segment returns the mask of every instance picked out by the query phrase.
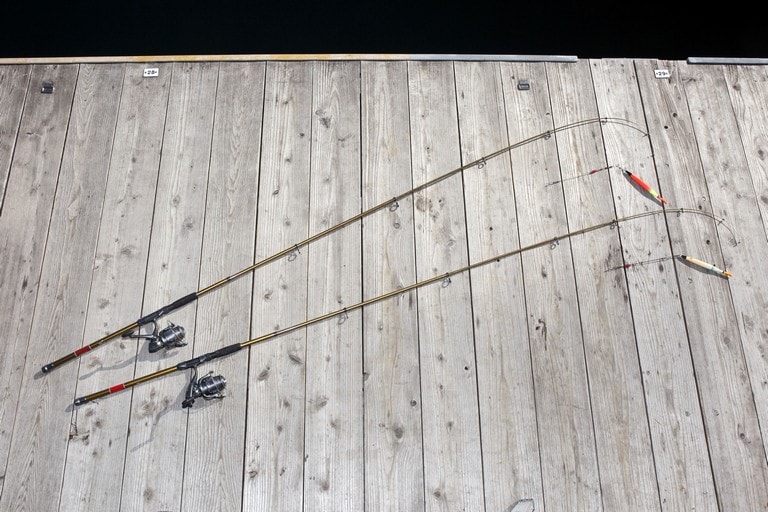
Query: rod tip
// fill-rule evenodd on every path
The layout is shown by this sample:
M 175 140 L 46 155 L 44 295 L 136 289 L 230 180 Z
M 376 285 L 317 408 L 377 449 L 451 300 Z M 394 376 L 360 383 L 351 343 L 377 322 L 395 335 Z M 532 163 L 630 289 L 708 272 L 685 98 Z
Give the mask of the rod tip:
M 725 271 L 723 271 L 723 275 L 729 278 L 734 276 L 733 275 L 733 274 L 729 272 Z

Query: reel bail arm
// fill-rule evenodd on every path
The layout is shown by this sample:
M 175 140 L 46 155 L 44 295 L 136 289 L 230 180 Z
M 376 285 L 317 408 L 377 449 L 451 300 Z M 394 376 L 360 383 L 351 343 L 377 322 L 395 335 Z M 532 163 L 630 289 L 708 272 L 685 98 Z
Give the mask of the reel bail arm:
M 220 349 L 177 364 L 176 369 L 180 370 L 191 369 L 192 371 L 191 378 L 182 404 L 182 408 L 188 408 L 192 406 L 197 398 L 203 398 L 204 400 L 221 399 L 225 398 L 222 392 L 226 386 L 226 379 L 221 375 L 214 375 L 212 371 L 198 379 L 197 372 L 197 367 L 206 362 L 237 352 L 244 347 L 239 343 L 224 347 Z
M 159 330 L 157 323 L 158 319 L 175 310 L 191 302 L 195 301 L 198 297 L 197 293 L 191 293 L 139 319 L 136 323 L 138 327 L 123 335 L 124 338 L 145 339 L 149 340 L 148 349 L 149 353 L 154 353 L 162 349 L 167 349 L 184 346 L 188 343 L 184 340 L 186 335 L 185 329 L 172 323 L 164 329 Z M 150 324 L 154 327 L 152 332 L 142 334 L 141 329 L 145 326 Z
M 197 374 L 197 368 L 192 368 L 191 378 L 182 404 L 182 408 L 191 408 L 197 398 L 202 398 L 207 401 L 217 399 L 223 399 L 225 395 L 221 392 L 226 388 L 226 379 L 221 375 L 214 375 L 212 371 L 198 379 Z
M 185 339 L 186 333 L 184 328 L 171 322 L 168 326 L 160 331 L 156 321 L 152 321 L 153 329 L 152 333 L 142 333 L 141 330 L 146 324 L 141 325 L 135 330 L 123 335 L 123 337 L 137 339 L 149 339 L 148 348 L 149 353 L 154 353 L 162 349 L 168 350 L 175 347 L 181 347 L 187 345 Z

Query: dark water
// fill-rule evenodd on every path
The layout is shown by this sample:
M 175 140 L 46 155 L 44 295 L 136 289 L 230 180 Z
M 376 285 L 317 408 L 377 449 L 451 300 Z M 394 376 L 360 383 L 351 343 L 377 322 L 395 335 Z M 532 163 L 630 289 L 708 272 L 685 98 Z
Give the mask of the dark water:
M 0 57 L 263 53 L 452 53 L 569 55 L 584 58 L 658 58 L 682 60 L 692 56 L 742 57 L 768 57 L 768 41 L 759 15 L 744 8 L 745 3 L 721 4 L 711 10 L 704 1 L 689 7 L 674 1 L 656 4 L 620 1 L 581 2 L 573 1 L 548 2 L 491 1 L 435 4 L 397 0 L 365 3 L 329 0 L 303 3 L 287 1 L 271 2 L 158 2 L 136 2 L 38 3 L 23 1 L 9 2 L 4 6 L 0 34 Z

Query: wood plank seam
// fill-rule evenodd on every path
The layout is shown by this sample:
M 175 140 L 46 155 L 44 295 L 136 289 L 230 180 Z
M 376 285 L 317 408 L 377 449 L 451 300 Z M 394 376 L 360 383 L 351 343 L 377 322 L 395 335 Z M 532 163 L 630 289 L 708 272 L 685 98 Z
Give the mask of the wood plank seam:
M 18 117 L 15 126 L 13 141 L 11 142 L 7 158 L 7 168 L 0 170 L 2 173 L 2 180 L 0 180 L 0 217 L 2 217 L 3 208 L 7 194 L 7 189 L 8 183 L 11 177 L 10 173 L 12 169 L 12 164 L 19 136 L 27 98 L 28 97 L 31 81 L 31 66 L 25 66 L 26 70 L 27 81 L 21 103 L 18 109 Z M 12 105 L 7 109 L 10 110 L 14 107 Z
M 475 388 L 475 394 L 478 405 L 480 402 L 480 391 L 478 383 L 477 344 L 476 334 L 473 285 L 472 273 L 470 270 L 467 274 L 469 305 L 469 313 L 472 337 L 472 346 Z M 460 184 L 463 210 L 463 217 L 467 262 L 471 263 L 471 252 L 470 248 L 467 199 L 467 190 L 465 182 L 465 175 L 462 171 Z M 455 99 L 458 140 L 459 148 L 463 147 L 462 141 L 461 118 L 458 87 L 456 76 L 456 63 L 452 62 L 454 93 Z M 477 427 L 479 442 L 480 481 L 483 485 L 485 481 L 485 471 L 483 443 L 483 429 L 481 428 L 480 415 L 477 414 Z M 459 162 L 461 166 L 465 165 L 463 152 L 459 149 Z M 481 497 L 484 511 L 487 506 L 485 491 Z
M 33 181 L 32 185 L 36 198 L 47 192 L 46 209 L 43 213 L 43 218 L 37 221 L 37 225 L 45 226 L 40 229 L 42 241 L 40 246 L 36 250 L 33 244 L 31 249 L 33 254 L 28 268 L 33 275 L 25 276 L 21 286 L 22 291 L 31 283 L 34 290 L 30 305 L 25 309 L 23 300 L 15 300 L 14 305 L 20 304 L 21 310 L 17 314 L 29 317 L 22 338 L 25 356 L 32 338 L 32 322 L 39 298 L 41 277 L 43 273 L 45 255 L 55 203 L 55 197 L 61 171 L 64 148 L 67 137 L 67 127 L 56 132 L 56 124 L 49 130 L 44 130 L 32 145 L 31 151 L 37 155 L 44 156 L 55 150 L 59 155 L 56 160 L 54 177 L 48 179 L 49 186 L 45 188 L 45 170 L 40 168 L 46 165 L 47 161 L 27 162 L 23 153 L 18 153 L 19 143 L 16 144 L 14 158 L 10 165 L 32 166 L 35 173 L 33 178 L 37 178 L 41 172 L 40 183 Z M 25 106 L 21 121 L 19 133 L 30 115 L 33 119 L 32 124 L 28 129 L 45 125 L 46 120 L 57 117 L 56 110 L 62 110 L 61 115 L 66 117 L 66 126 L 68 126 L 73 104 L 78 70 L 76 66 L 62 67 L 60 77 L 64 79 L 71 79 L 72 83 L 63 88 L 61 93 L 70 99 L 66 102 L 62 101 L 58 108 L 54 99 L 51 111 L 40 107 L 42 111 L 38 112 L 37 104 L 28 102 L 29 90 L 25 94 Z M 8 432 L 8 439 L 3 438 L 2 471 L 3 475 L 0 479 L 0 493 L 5 489 L 6 471 L 9 462 L 10 452 L 10 447 L 16 427 L 24 377 L 27 373 L 23 361 L 18 364 L 16 373 L 20 374 L 18 378 L 6 384 L 15 391 L 10 394 L 11 403 L 9 408 L 6 403 L 2 403 L 3 415 L 0 419 L 5 420 L 5 408 L 12 409 L 12 415 L 10 420 L 10 428 L 3 428 L 4 433 Z M 44 66 L 35 66 L 30 69 L 30 83 L 33 75 L 42 76 L 59 71 L 58 67 Z M 23 237 L 29 237 L 33 243 L 36 234 L 35 225 L 25 226 Z M 46 150 L 38 152 L 37 140 L 41 141 Z M 20 326 L 16 323 L 12 328 L 18 338 Z M 21 180 L 30 173 L 16 173 L 16 177 Z M 9 222 L 9 211 L 0 221 L 1 223 Z M 40 207 L 38 201 L 31 205 L 36 213 Z M 55 139 L 51 143 L 53 147 L 48 147 L 44 144 L 51 138 Z M 37 136 L 36 132 L 29 132 L 28 137 Z M 14 187 L 14 181 L 8 181 L 7 186 Z M 24 318 L 20 317 L 17 322 L 21 323 Z M 19 260 L 25 261 L 20 253 Z M 34 254 L 40 254 L 39 258 L 35 258 Z M 38 114 L 43 118 L 37 120 Z M 26 244 L 21 248 L 23 252 Z M 31 139 L 25 138 L 23 142 Z M 21 269 L 22 273 L 27 269 Z M 11 314 L 17 313 L 11 310 Z
M 536 431 L 535 440 L 536 455 L 538 470 L 538 485 L 542 509 L 547 510 L 547 494 L 542 486 L 545 480 L 544 465 L 541 442 L 541 429 L 539 400 L 540 396 L 536 388 L 536 379 L 531 377 L 531 396 L 533 404 L 533 419 Z M 526 341 L 528 349 L 528 368 L 531 376 L 535 375 L 535 370 L 533 340 L 531 334 L 536 327 L 531 324 L 532 315 L 526 293 L 529 287 L 524 269 L 525 265 L 521 256 L 519 260 L 521 269 L 520 279 L 523 299 L 523 309 L 526 332 Z M 524 240 L 521 223 L 517 216 L 521 208 L 515 182 L 515 164 L 511 151 L 507 157 L 512 175 L 512 186 L 513 194 L 512 203 L 516 214 L 515 231 L 518 241 Z M 506 133 L 508 141 L 512 139 L 511 132 L 513 125 L 509 113 L 513 106 L 507 102 L 507 96 L 515 90 L 504 84 L 514 79 L 521 70 L 516 68 L 509 71 L 516 73 L 507 81 L 502 80 L 502 87 L 506 125 Z M 544 77 L 546 82 L 546 67 L 544 67 Z M 520 497 L 524 499 L 529 497 Z
M 634 348 L 637 363 L 644 415 L 645 432 L 648 437 L 647 441 L 650 449 L 651 462 L 655 486 L 656 510 L 661 509 L 662 499 L 660 491 L 659 475 L 657 469 L 657 461 L 655 456 L 650 423 L 650 414 L 648 402 L 649 393 L 646 389 L 646 383 L 642 376 L 644 374 L 638 329 L 638 320 L 636 320 L 634 299 L 628 274 L 625 272 L 623 277 Z M 595 102 L 599 113 L 604 107 L 606 115 L 611 115 L 610 107 L 606 105 L 601 105 L 601 98 L 597 86 L 599 81 L 594 72 L 602 63 L 597 62 L 590 68 L 593 84 L 595 84 Z M 619 252 L 622 256 L 629 252 L 630 243 L 624 238 L 631 235 L 625 235 L 621 225 L 615 224 Z M 613 210 L 615 218 L 619 218 L 620 214 L 617 204 L 620 193 L 613 179 L 609 179 L 608 183 L 613 201 Z M 601 129 L 601 136 L 606 167 L 611 165 L 610 150 L 605 129 Z M 652 161 L 653 153 L 650 138 L 648 134 L 646 124 L 646 131 L 641 138 L 647 139 Z M 639 99 L 639 89 L 635 77 L 634 82 Z M 625 116 L 634 119 L 634 115 Z M 626 90 L 619 92 L 626 94 Z M 629 103 L 633 103 L 631 97 Z M 639 122 L 637 126 L 643 126 Z M 642 105 L 638 105 L 642 110 Z

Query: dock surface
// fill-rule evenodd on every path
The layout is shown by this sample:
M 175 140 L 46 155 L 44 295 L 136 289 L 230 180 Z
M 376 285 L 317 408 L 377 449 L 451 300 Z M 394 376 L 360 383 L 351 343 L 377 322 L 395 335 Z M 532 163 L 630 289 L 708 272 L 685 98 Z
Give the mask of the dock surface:
M 768 235 L 768 67 L 622 59 L 530 62 L 324 59 L 318 60 L 33 63 L 0 67 L 0 511 L 518 511 L 768 511 Z M 120 336 L 44 374 L 40 367 L 281 251 L 288 252 L 157 320 L 158 328 L 183 325 L 188 345 L 149 354 L 144 340 Z M 75 408 L 75 398 L 118 385 L 232 344 L 244 342 L 306 322 L 303 326 L 197 368 L 226 378 L 225 399 L 197 400 L 192 408 L 182 408 L 191 371 L 176 371 Z M 733 277 L 689 263 L 682 254 L 712 264 Z M 630 179 L 627 170 L 643 180 L 657 196 Z

